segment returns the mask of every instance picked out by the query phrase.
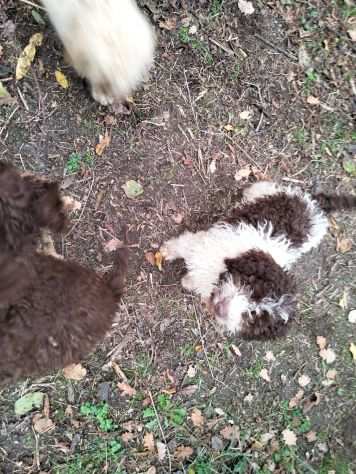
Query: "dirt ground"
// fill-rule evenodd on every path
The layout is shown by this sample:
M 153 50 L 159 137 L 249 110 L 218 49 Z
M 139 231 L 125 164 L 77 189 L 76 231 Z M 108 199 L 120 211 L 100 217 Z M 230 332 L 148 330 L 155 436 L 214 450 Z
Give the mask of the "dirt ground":
M 356 180 L 354 119 L 356 87 L 351 67 L 354 56 L 352 37 L 356 11 L 349 0 L 253 0 L 255 14 L 242 15 L 235 0 L 166 1 L 142 0 L 141 5 L 156 27 L 159 45 L 153 70 L 145 86 L 136 92 L 129 107 L 102 108 L 92 101 L 81 82 L 63 60 L 61 46 L 42 9 L 21 1 L 0 1 L 0 79 L 14 100 L 0 107 L 0 156 L 25 169 L 63 180 L 63 190 L 83 205 L 73 216 L 71 229 L 58 243 L 58 252 L 101 271 L 106 260 L 104 246 L 114 237 L 121 238 L 124 223 L 129 227 L 131 262 L 127 292 L 119 309 L 119 319 L 106 341 L 81 365 L 86 369 L 76 382 L 65 377 L 62 371 L 37 380 L 27 380 L 0 393 L 0 473 L 191 473 L 356 473 L 356 364 L 349 346 L 356 341 L 356 327 L 347 317 L 356 306 L 355 215 L 334 215 L 331 231 L 318 250 L 305 257 L 296 268 L 300 293 L 298 319 L 285 339 L 266 342 L 248 342 L 222 335 L 194 296 L 183 291 L 179 283 L 180 270 L 174 265 L 164 265 L 162 273 L 150 263 L 146 252 L 155 252 L 162 241 L 187 227 L 205 223 L 237 202 L 242 184 L 266 177 L 301 186 L 353 191 Z M 16 61 L 33 33 L 44 33 L 44 40 L 25 79 L 15 82 Z M 36 391 L 44 394 L 44 406 L 21 416 L 15 414 L 15 401 Z M 135 199 L 127 198 L 122 187 L 129 179 L 141 183 L 144 193 Z M 100 157 L 94 149 L 104 134 L 110 135 L 110 143 Z M 63 89 L 54 78 L 58 69 L 69 79 L 69 88 Z

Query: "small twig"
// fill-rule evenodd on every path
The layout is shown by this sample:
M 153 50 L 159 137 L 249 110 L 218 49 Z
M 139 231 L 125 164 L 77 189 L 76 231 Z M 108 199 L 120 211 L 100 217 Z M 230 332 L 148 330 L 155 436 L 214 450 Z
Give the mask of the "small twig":
M 167 441 L 161 424 L 156 407 L 154 401 L 151 391 L 149 390 L 148 392 L 149 396 L 159 427 L 161 434 L 167 450 L 167 454 L 169 466 L 169 472 L 172 472 L 172 468 L 171 457 Z
M 87 197 L 83 206 L 80 214 L 77 220 L 65 236 L 65 238 L 72 234 L 72 233 L 79 223 L 83 215 L 85 210 L 90 196 L 94 185 L 95 178 L 94 171 L 92 180 L 88 193 Z
M 27 112 L 28 110 L 29 112 L 29 107 L 20 89 L 19 88 L 18 86 L 17 89 L 17 90 L 19 94 L 21 100 Z
M 280 53 L 286 56 L 286 57 L 294 62 L 298 62 L 297 58 L 293 55 L 286 51 L 284 49 L 277 46 L 257 33 L 255 33 L 254 36 L 262 42 L 271 48 Z
M 195 303 L 193 303 L 194 310 L 196 322 L 197 322 L 198 330 L 200 339 L 207 365 L 209 369 L 211 375 L 214 380 L 215 380 L 215 377 L 211 367 L 211 365 L 208 358 L 206 349 L 202 334 L 201 327 L 198 317 L 197 311 L 196 308 Z
M 243 149 L 237 142 L 233 142 L 236 146 L 248 159 L 248 160 L 262 172 L 262 169 L 257 163 L 246 150 Z
M 3 126 L 0 131 L 0 137 L 10 122 L 12 118 L 19 108 L 19 105 L 17 105 L 10 114 L 8 118 Z
M 235 55 L 235 52 L 231 49 L 228 48 L 219 42 L 213 39 L 214 38 L 209 38 L 210 41 L 215 45 L 224 51 L 231 56 L 231 55 Z
M 37 8 L 41 10 L 46 11 L 44 7 L 41 6 L 36 3 L 34 3 L 29 0 L 20 0 L 21 2 L 29 5 L 33 7 Z

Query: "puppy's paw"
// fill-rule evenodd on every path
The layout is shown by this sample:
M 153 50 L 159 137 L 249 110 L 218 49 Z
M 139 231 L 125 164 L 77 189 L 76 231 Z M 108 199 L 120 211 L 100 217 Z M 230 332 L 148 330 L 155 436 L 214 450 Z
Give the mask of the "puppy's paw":
M 111 93 L 104 87 L 100 85 L 92 85 L 91 92 L 93 99 L 103 106 L 107 106 L 112 104 L 117 101 L 113 94 L 109 94 Z
M 192 277 L 188 272 L 181 280 L 182 287 L 186 290 L 189 291 L 194 291 L 195 287 L 193 278 Z

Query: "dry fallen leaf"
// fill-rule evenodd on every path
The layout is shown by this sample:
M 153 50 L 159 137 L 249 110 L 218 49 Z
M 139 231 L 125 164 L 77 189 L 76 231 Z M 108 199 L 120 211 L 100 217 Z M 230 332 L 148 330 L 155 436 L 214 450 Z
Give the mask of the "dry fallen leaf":
M 16 81 L 20 80 L 25 77 L 28 72 L 33 61 L 36 53 L 36 49 L 42 44 L 43 38 L 43 33 L 35 33 L 30 39 L 28 44 L 19 56 L 16 68 Z
M 149 451 L 152 452 L 156 451 L 155 450 L 155 445 L 153 433 L 147 432 L 144 436 L 144 448 Z
M 135 438 L 134 434 L 131 432 L 126 432 L 121 435 L 121 437 L 122 441 L 126 444 L 127 444 Z
M 198 388 L 198 385 L 188 385 L 181 389 L 179 392 L 182 395 L 189 396 L 195 393 Z
M 260 438 L 260 442 L 264 445 L 268 443 L 270 441 L 275 437 L 275 433 L 273 432 L 270 432 L 262 434 Z
M 302 387 L 304 388 L 305 387 L 309 384 L 311 380 L 310 377 L 304 374 L 298 378 L 298 384 Z
M 294 408 L 298 406 L 299 406 L 300 402 L 302 399 L 304 395 L 304 391 L 300 389 L 296 394 L 290 401 L 289 404 L 289 408 Z
M 336 242 L 336 251 L 337 251 L 341 253 L 346 253 L 352 249 L 352 240 L 347 238 L 341 238 L 337 237 Z
M 332 364 L 335 360 L 336 359 L 336 355 L 334 351 L 332 349 L 328 348 L 326 349 L 322 349 L 319 353 L 320 357 L 328 364 Z
M 187 373 L 187 377 L 192 378 L 194 378 L 197 372 L 197 370 L 195 366 L 191 365 L 188 368 Z
M 174 455 L 177 460 L 183 461 L 188 458 L 193 454 L 193 450 L 191 447 L 185 446 L 178 446 L 175 451 Z
M 157 472 L 156 468 L 155 466 L 151 466 L 146 472 L 146 474 L 156 474 Z
M 161 462 L 165 459 L 167 450 L 167 448 L 165 444 L 159 441 L 157 441 L 156 444 L 157 452 L 158 456 L 158 460 Z
M 200 428 L 202 428 L 204 424 L 205 419 L 204 418 L 201 411 L 199 409 L 195 408 L 193 408 L 192 412 L 190 417 L 194 426 Z
M 236 172 L 234 177 L 235 181 L 240 181 L 249 177 L 251 173 L 251 170 L 249 166 L 248 167 L 242 168 L 240 169 Z
M 255 10 L 251 1 L 243 0 L 238 0 L 238 7 L 240 11 L 246 15 L 250 15 L 253 14 Z
M 347 289 L 346 288 L 343 292 L 343 294 L 338 303 L 338 304 L 341 308 L 345 310 L 348 308 L 349 302 L 349 293 Z
M 264 357 L 264 358 L 267 362 L 271 362 L 275 361 L 275 357 L 272 351 L 267 351 Z
M 163 258 L 162 254 L 158 251 L 157 251 L 154 256 L 155 264 L 160 272 L 161 270 L 162 272 L 162 264 Z
M 159 27 L 166 30 L 170 31 L 175 30 L 177 26 L 177 22 L 176 18 L 172 17 L 173 18 L 168 18 L 164 20 L 159 22 Z
M 234 425 L 228 425 L 221 429 L 220 434 L 225 440 L 230 440 L 230 441 L 239 439 L 240 433 L 238 427 Z
M 235 129 L 234 126 L 230 125 L 232 124 L 228 124 L 224 126 L 224 129 L 227 131 L 233 131 Z
M 286 429 L 282 432 L 283 439 L 286 445 L 289 446 L 295 446 L 297 441 L 297 439 L 296 435 L 292 430 Z
M 251 118 L 253 114 L 251 110 L 246 110 L 242 111 L 239 115 L 240 119 L 243 120 L 247 120 L 251 119 Z
M 356 324 L 356 310 L 353 310 L 349 312 L 348 317 L 348 321 L 353 324 Z
M 337 373 L 338 372 L 334 369 L 331 369 L 326 372 L 326 377 L 330 380 L 335 380 Z
M 122 187 L 127 197 L 131 199 L 134 199 L 143 194 L 144 191 L 142 185 L 138 182 L 134 180 L 128 180 Z
M 310 96 L 307 97 L 307 103 L 311 105 L 319 105 L 320 103 L 320 102 L 319 98 L 315 97 L 310 95 Z
M 351 28 L 347 30 L 348 33 L 352 41 L 355 42 L 356 40 L 356 25 Z
M 145 253 L 145 257 L 146 261 L 152 265 L 153 266 L 155 266 L 155 257 L 154 253 L 149 251 Z
M 81 202 L 67 195 L 62 197 L 62 201 L 66 211 L 69 212 L 74 212 L 81 209 L 82 205 Z
M 349 349 L 353 357 L 353 360 L 356 361 L 356 344 L 352 343 L 351 342 L 350 347 Z
M 83 379 L 86 375 L 87 374 L 87 370 L 79 363 L 80 364 L 71 364 L 64 368 L 63 370 L 63 374 L 66 379 L 79 381 Z
M 56 80 L 61 87 L 65 89 L 67 89 L 69 86 L 69 82 L 66 76 L 61 71 L 57 70 L 55 72 L 55 76 Z
M 55 429 L 55 425 L 51 419 L 41 414 L 36 414 L 33 418 L 32 423 L 33 421 L 33 426 L 34 430 L 38 433 L 44 433 L 52 431 Z
M 271 380 L 267 369 L 265 368 L 264 368 L 260 371 L 259 375 L 261 378 L 267 382 L 270 382 Z
M 209 170 L 210 174 L 214 174 L 215 173 L 217 168 L 216 164 L 216 160 L 212 160 L 210 164 L 209 165 Z
M 108 131 L 106 130 L 104 135 L 100 135 L 99 138 L 99 143 L 96 145 L 95 150 L 95 151 L 98 156 L 102 156 L 102 155 L 107 147 L 109 146 L 111 141 L 111 137 Z
M 316 338 L 316 342 L 320 350 L 322 350 L 326 348 L 327 342 L 326 338 L 322 336 L 317 336 Z
M 118 249 L 123 247 L 123 242 L 116 238 L 114 238 L 105 243 L 104 247 L 104 251 L 107 253 L 113 252 L 114 251 Z
M 127 383 L 125 382 L 119 382 L 118 381 L 117 386 L 122 393 L 123 396 L 133 397 L 136 393 L 136 390 Z
M 316 432 L 312 431 L 311 431 L 307 433 L 306 434 L 305 436 L 308 442 L 314 442 L 318 439 L 317 438 Z
M 242 357 L 240 356 L 242 355 L 239 349 L 236 345 L 232 344 L 230 346 L 231 351 L 238 357 Z
M 16 102 L 16 98 L 14 98 L 10 95 L 8 91 L 1 81 L 0 82 L 0 106 L 3 105 L 9 105 L 15 102 Z

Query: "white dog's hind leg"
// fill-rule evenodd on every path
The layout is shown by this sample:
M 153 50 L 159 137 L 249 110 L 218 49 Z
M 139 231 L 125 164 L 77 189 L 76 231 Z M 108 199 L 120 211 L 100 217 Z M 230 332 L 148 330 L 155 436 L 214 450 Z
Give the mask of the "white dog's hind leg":
M 155 37 L 152 26 L 137 6 L 134 0 L 42 0 L 43 3 L 76 71 L 90 82 L 93 98 L 104 105 L 126 99 L 139 85 L 146 78 L 148 70 L 152 66 L 155 43 Z

